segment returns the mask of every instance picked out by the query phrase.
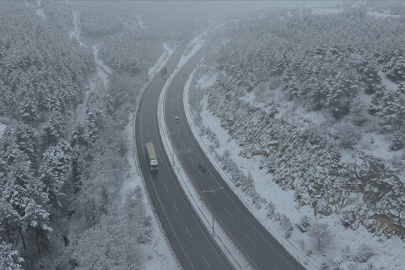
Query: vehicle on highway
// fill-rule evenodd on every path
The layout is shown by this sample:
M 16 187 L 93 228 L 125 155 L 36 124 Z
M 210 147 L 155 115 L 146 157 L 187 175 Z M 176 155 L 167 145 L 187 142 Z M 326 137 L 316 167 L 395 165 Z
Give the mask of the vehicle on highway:
M 167 66 L 163 66 L 160 72 L 162 77 L 165 79 L 166 78 L 167 70 Z
M 179 121 L 179 117 L 177 115 L 175 118 L 176 123 L 177 122 Z
M 199 163 L 198 166 L 199 170 L 204 171 L 206 171 L 206 166 L 203 164 Z
M 158 163 L 156 153 L 152 142 L 145 144 L 146 151 L 148 164 L 150 172 L 153 173 L 158 172 Z

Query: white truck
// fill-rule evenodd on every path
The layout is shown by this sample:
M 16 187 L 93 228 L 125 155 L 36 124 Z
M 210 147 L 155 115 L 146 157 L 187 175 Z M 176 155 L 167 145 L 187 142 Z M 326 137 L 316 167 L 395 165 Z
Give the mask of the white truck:
M 158 172 L 158 163 L 156 153 L 154 148 L 153 143 L 150 142 L 145 144 L 146 151 L 148 164 L 150 172 L 153 173 Z

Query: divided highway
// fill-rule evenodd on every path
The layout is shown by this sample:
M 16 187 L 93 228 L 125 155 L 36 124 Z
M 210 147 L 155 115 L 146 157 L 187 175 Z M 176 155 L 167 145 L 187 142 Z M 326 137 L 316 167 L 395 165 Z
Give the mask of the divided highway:
M 170 134 L 184 167 L 194 183 L 204 200 L 228 234 L 253 267 L 257 269 L 290 270 L 300 270 L 305 268 L 292 257 L 272 236 L 256 219 L 228 186 L 206 156 L 194 137 L 186 118 L 183 101 L 183 91 L 187 77 L 180 75 L 184 73 L 190 74 L 204 53 L 204 46 L 181 70 L 175 78 L 169 87 L 165 102 L 165 115 Z M 205 171 L 198 168 L 199 163 L 207 165 Z M 202 191 L 218 190 L 214 192 L 204 192 Z M 223 269 L 217 265 L 214 269 Z M 175 120 L 175 116 L 179 117 L 180 121 Z
M 167 237 L 183 269 L 199 269 L 203 270 L 210 269 L 233 269 L 233 267 L 212 238 L 193 209 L 179 185 L 171 165 L 170 160 L 165 153 L 159 133 L 157 118 L 157 110 L 159 94 L 165 82 L 160 76 L 157 76 L 149 85 L 143 94 L 139 104 L 135 122 L 135 137 L 140 166 L 144 177 L 146 186 L 157 214 Z M 145 144 L 151 141 L 154 145 L 159 164 L 159 172 L 155 174 L 150 173 L 147 166 Z M 189 40 L 181 43 L 173 54 L 167 64 L 167 69 L 168 75 L 172 73 L 176 67 Z

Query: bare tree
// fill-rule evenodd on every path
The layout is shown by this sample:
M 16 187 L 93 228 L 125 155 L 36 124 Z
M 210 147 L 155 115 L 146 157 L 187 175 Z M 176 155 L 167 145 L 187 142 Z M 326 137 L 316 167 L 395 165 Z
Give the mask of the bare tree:
M 324 223 L 314 223 L 311 225 L 310 234 L 311 238 L 318 250 L 322 252 L 322 251 L 325 247 L 329 245 L 332 239 L 331 231 L 328 224 Z

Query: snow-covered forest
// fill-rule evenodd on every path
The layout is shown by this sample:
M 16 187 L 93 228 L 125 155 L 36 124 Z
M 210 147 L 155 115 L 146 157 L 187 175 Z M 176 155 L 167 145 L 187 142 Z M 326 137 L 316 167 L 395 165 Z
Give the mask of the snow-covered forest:
M 110 1 L 102 9 L 89 2 L 43 1 L 0 1 L 0 114 L 1 129 L 0 146 L 0 269 L 138 269 L 147 259 L 151 259 L 155 254 L 142 252 L 142 245 L 152 245 L 152 222 L 145 209 L 144 191 L 139 187 L 122 188 L 131 175 L 127 157 L 130 142 L 128 136 L 129 117 L 133 110 L 150 68 L 163 52 L 162 39 L 147 28 L 147 24 L 140 25 L 140 17 L 127 9 L 125 14 Z M 98 60 L 109 66 L 108 71 Z
M 201 134 L 211 141 L 211 150 L 236 187 L 244 192 L 258 208 L 265 207 L 269 219 L 276 220 L 287 239 L 297 227 L 303 233 L 310 233 L 311 222 L 306 215 L 296 225 L 290 221 L 298 218 L 276 212 L 278 201 L 270 201 L 262 196 L 266 191 L 259 190 L 275 183 L 287 192 L 291 190 L 294 194 L 294 208 L 303 210 L 309 207 L 318 225 L 332 216 L 337 216 L 342 227 L 351 230 L 365 229 L 370 233 L 367 237 L 378 236 L 381 242 L 388 238 L 405 240 L 404 212 L 405 202 L 405 159 L 403 127 L 405 103 L 405 66 L 403 45 L 405 41 L 405 12 L 402 4 L 389 7 L 373 3 L 365 6 L 354 7 L 350 5 L 335 12 L 317 14 L 310 9 L 292 9 L 282 14 L 268 13 L 254 19 L 236 20 L 227 24 L 227 28 L 216 39 L 216 53 L 210 51 L 191 85 L 190 104 L 194 111 L 194 121 L 200 128 Z M 347 269 L 373 269 L 378 266 L 382 269 L 397 269 L 393 261 L 379 260 L 377 252 L 371 245 L 359 247 L 358 255 L 339 256 L 346 252 L 329 249 L 333 255 L 327 255 L 331 260 L 322 264 L 323 269 L 345 269 L 342 262 L 355 261 L 361 265 L 354 264 Z M 238 153 L 242 158 L 260 160 L 258 168 L 241 169 L 242 165 L 234 161 L 208 119 L 202 120 L 208 113 L 219 120 L 221 126 L 240 149 Z M 333 228 L 324 229 L 324 236 L 340 232 L 336 224 L 329 224 Z M 254 179 L 255 170 L 265 171 L 267 176 L 263 179 Z M 313 253 L 304 248 L 304 242 L 300 242 L 304 253 L 309 256 Z M 324 255 L 328 253 L 328 248 L 318 245 Z M 366 263 L 374 254 L 378 262 Z

